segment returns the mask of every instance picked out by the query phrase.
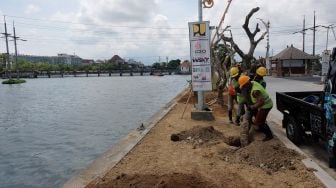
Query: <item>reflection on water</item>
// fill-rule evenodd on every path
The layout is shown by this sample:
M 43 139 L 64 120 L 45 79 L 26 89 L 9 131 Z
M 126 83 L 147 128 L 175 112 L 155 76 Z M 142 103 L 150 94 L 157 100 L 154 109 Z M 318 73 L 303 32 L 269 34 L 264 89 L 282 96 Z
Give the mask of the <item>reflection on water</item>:
M 27 80 L 26 84 L 11 86 L 0 84 L 0 187 L 59 187 L 78 171 L 84 168 L 100 154 L 108 149 L 122 137 L 156 112 L 187 86 L 186 80 L 191 78 L 187 76 L 142 77 L 131 77 L 69 78 Z

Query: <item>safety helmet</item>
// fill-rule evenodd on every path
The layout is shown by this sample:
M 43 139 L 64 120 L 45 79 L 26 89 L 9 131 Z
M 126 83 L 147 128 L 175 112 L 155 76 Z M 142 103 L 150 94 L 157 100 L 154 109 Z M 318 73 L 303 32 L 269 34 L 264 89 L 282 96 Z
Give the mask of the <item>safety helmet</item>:
M 249 82 L 250 78 L 249 76 L 243 75 L 239 77 L 238 82 L 240 86 L 241 89 L 245 84 Z
M 262 66 L 260 67 L 256 70 L 256 74 L 263 77 L 265 76 L 267 72 L 265 67 Z
M 230 77 L 235 77 L 239 75 L 239 69 L 236 67 L 232 67 L 230 70 Z

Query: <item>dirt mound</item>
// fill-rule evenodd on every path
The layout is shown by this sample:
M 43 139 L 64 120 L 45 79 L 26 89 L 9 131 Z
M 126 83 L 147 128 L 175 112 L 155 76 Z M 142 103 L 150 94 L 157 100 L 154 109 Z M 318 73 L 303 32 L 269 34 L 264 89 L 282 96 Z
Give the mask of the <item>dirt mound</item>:
M 302 157 L 293 150 L 291 150 L 273 140 L 274 141 L 263 142 L 259 141 L 255 141 L 243 148 L 237 149 L 228 148 L 220 150 L 219 153 L 223 160 L 231 162 L 242 163 L 259 167 L 269 172 L 274 172 L 287 169 L 292 170 L 296 170 L 295 164 L 300 162 Z
M 181 188 L 188 187 L 201 188 L 206 187 L 215 188 L 220 187 L 211 182 L 206 180 L 199 175 L 198 175 L 174 173 L 160 176 L 156 175 L 141 175 L 137 174 L 133 175 L 122 174 L 112 181 L 113 182 L 108 183 L 109 187 L 122 188 L 132 187 L 143 188 L 153 187 L 158 188 Z
M 139 174 L 130 175 L 126 174 L 122 174 L 116 177 L 116 178 L 109 182 L 100 183 L 99 186 L 101 188 L 109 187 L 118 188 L 146 188 L 150 187 L 159 188 L 183 188 L 187 187 L 200 188 L 205 188 L 203 187 L 212 188 L 226 187 L 230 188 L 237 187 L 242 187 L 246 188 L 250 187 L 248 183 L 240 178 L 237 178 L 237 174 L 229 174 L 220 180 L 215 183 L 213 180 L 205 178 L 205 177 L 197 173 L 198 174 L 171 173 L 173 174 L 158 175 L 146 174 L 143 175 Z
M 211 142 L 211 143 L 223 141 L 229 145 L 234 146 L 240 146 L 240 138 L 231 136 L 227 137 L 221 132 L 217 130 L 212 126 L 202 127 L 198 126 L 193 128 L 176 134 L 172 134 L 171 136 L 171 140 L 174 141 L 185 141 L 194 145 L 194 146 L 198 146 Z

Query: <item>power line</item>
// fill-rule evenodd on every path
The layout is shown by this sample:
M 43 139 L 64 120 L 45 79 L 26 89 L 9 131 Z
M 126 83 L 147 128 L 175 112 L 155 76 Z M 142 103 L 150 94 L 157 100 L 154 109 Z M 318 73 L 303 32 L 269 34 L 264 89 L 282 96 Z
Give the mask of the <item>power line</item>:
M 4 23 L 5 33 L 2 33 L 2 35 L 4 35 L 6 43 L 6 67 L 7 71 L 9 68 L 9 77 L 11 80 L 11 66 L 9 58 L 9 52 L 8 41 L 8 37 L 12 34 L 7 33 L 6 18 L 4 15 Z

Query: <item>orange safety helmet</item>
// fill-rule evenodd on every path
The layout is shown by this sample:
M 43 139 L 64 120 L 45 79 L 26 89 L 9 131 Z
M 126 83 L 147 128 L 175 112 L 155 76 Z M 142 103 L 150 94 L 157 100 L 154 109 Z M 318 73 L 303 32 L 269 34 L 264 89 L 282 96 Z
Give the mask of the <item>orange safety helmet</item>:
M 249 76 L 243 75 L 239 77 L 238 82 L 240 86 L 241 89 L 245 84 L 249 82 L 250 78 Z
M 262 66 L 260 67 L 256 70 L 256 74 L 263 77 L 267 74 L 267 71 L 265 67 Z

